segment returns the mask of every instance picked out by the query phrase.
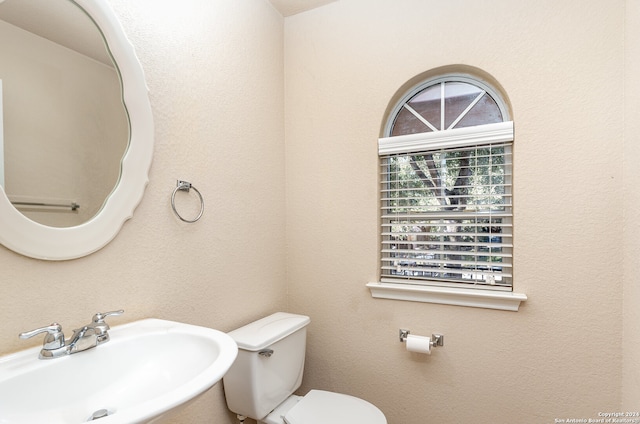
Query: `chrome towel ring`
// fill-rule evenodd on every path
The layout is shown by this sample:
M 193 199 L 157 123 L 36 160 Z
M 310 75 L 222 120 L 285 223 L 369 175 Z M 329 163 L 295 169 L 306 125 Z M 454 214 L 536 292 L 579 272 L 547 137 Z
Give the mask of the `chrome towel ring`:
M 199 220 L 202 216 L 204 211 L 204 201 L 202 196 L 200 192 L 190 183 L 186 181 L 177 180 L 177 185 L 173 192 L 171 196 L 171 204 L 173 211 L 179 219 L 185 222 L 190 223 L 194 223 Z M 191 220 L 183 218 L 179 213 L 176 208 L 175 203 L 175 198 L 176 194 L 179 190 L 188 192 L 193 189 L 199 198 L 201 206 L 199 214 L 195 218 Z

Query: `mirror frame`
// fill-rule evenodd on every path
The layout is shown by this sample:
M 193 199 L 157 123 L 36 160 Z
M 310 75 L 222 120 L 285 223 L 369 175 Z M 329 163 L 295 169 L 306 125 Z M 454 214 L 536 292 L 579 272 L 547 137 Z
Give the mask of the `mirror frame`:
M 81 7 L 95 23 L 103 36 L 116 67 L 120 74 L 123 102 L 129 118 L 129 144 L 121 162 L 121 175 L 115 187 L 100 210 L 92 219 L 78 226 L 62 228 L 45 226 L 27 218 L 11 204 L 2 187 L 0 187 L 0 243 L 9 249 L 29 257 L 46 260 L 65 260 L 79 258 L 95 252 L 109 243 L 118 233 L 125 222 L 133 216 L 133 212 L 140 202 L 144 193 L 153 156 L 154 132 L 153 117 L 143 70 L 132 45 L 129 41 L 115 13 L 106 0 L 69 0 Z

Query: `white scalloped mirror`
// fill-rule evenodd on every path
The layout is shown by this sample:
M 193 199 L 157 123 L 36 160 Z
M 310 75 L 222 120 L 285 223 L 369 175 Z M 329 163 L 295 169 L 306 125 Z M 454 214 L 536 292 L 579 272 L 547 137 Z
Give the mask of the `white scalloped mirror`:
M 153 119 L 144 74 L 133 47 L 128 40 L 114 12 L 108 2 L 97 0 L 64 0 L 73 3 L 85 11 L 101 32 L 120 77 L 123 104 L 128 116 L 129 142 L 121 162 L 120 175 L 113 190 L 104 202 L 100 210 L 90 219 L 78 225 L 65 227 L 48 226 L 31 220 L 16 209 L 0 185 L 0 243 L 13 251 L 34 258 L 49 260 L 62 260 L 78 258 L 93 253 L 106 245 L 115 237 L 126 220 L 132 217 L 134 210 L 142 198 L 146 186 L 153 153 Z

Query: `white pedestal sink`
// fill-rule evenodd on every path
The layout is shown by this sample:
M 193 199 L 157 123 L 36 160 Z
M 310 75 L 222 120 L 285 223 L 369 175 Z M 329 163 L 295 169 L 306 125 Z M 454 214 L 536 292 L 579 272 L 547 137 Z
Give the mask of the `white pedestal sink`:
M 237 357 L 237 345 L 227 334 L 213 329 L 157 319 L 147 319 L 111 328 L 109 332 L 112 340 L 93 349 L 60 358 L 43 360 L 38 358 L 39 347 L 0 357 L 0 424 L 23 424 L 27 423 L 72 424 L 85 422 L 93 416 L 107 415 L 94 421 L 100 424 L 118 424 L 147 423 L 153 421 L 195 398 L 210 388 L 222 378 Z

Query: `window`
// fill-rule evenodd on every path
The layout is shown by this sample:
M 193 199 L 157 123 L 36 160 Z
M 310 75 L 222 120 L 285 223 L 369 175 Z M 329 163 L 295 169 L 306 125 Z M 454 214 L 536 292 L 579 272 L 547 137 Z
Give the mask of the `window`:
M 379 150 L 381 177 L 381 283 L 401 284 L 411 286 L 428 286 L 512 292 L 513 243 L 512 218 L 512 158 L 513 126 L 505 104 L 496 91 L 480 81 L 468 77 L 448 76 L 425 82 L 406 95 L 392 111 L 388 118 L 386 137 L 379 139 Z

